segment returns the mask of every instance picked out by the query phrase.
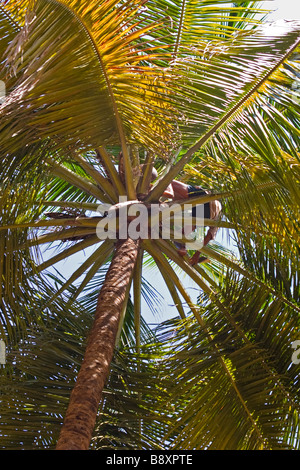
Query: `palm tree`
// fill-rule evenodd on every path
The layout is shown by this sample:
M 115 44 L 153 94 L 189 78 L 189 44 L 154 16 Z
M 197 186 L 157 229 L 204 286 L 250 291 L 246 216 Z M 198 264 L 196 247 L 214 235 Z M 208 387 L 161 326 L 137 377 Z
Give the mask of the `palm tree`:
M 291 361 L 293 341 L 297 339 L 299 304 L 298 262 L 299 230 L 299 104 L 293 85 L 299 73 L 300 25 L 296 21 L 270 26 L 263 25 L 257 2 L 194 1 L 145 1 L 2 0 L 0 10 L 2 73 L 8 95 L 1 107 L 1 334 L 8 346 L 11 367 L 3 367 L 1 377 L 5 406 L 3 431 L 4 445 L 53 446 L 53 435 L 46 430 L 49 423 L 58 424 L 76 376 L 56 449 L 88 449 L 92 439 L 94 448 L 124 445 L 145 448 L 161 445 L 180 448 L 250 448 L 254 449 L 299 447 L 297 384 L 300 376 Z M 99 240 L 96 227 L 107 215 L 96 213 L 102 203 L 115 207 L 121 197 L 148 205 L 161 203 L 165 189 L 175 178 L 213 189 L 213 193 L 188 200 L 194 206 L 217 198 L 223 201 L 224 218 L 218 225 L 235 237 L 237 256 L 216 242 L 200 250 L 211 262 L 193 266 L 175 249 L 176 233 L 170 232 L 170 239 L 120 236 L 122 226 L 117 223 L 116 237 Z M 145 286 L 141 271 L 145 259 L 157 265 L 178 311 L 179 318 L 160 327 L 154 336 L 141 317 L 141 294 Z M 88 253 L 68 279 L 62 279 L 54 269 L 57 263 L 79 253 Z M 198 301 L 192 300 L 181 279 L 183 273 L 193 280 L 199 291 Z M 126 406 L 136 418 L 133 428 L 122 420 Z M 10 409 L 22 417 L 21 437 L 15 426 Z M 160 177 L 150 186 L 152 167 L 156 167 Z M 107 431 L 105 418 L 113 408 L 111 430 Z M 48 251 L 57 242 L 55 255 L 47 255 Z M 100 403 L 102 421 L 96 423 Z M 38 415 L 39 428 L 33 428 Z

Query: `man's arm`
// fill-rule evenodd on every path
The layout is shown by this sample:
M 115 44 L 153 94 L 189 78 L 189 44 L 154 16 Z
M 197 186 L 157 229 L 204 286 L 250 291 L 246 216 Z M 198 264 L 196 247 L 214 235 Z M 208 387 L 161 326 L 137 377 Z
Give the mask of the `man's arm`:
M 173 199 L 174 197 L 174 193 L 173 188 L 171 183 L 166 189 L 163 194 L 164 197 L 171 198 Z

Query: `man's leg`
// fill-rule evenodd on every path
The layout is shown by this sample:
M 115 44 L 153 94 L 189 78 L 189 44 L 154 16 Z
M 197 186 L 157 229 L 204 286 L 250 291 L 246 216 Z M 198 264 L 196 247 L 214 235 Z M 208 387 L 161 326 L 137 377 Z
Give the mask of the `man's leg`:
M 205 191 L 200 188 L 185 184 L 175 180 L 172 183 L 174 194 L 174 199 L 187 199 L 193 195 L 201 194 L 205 195 Z M 176 243 L 176 247 L 178 248 L 178 252 L 180 256 L 184 256 L 187 254 L 187 250 L 184 244 Z M 194 226 L 185 226 L 183 232 L 186 237 L 192 233 L 196 227 Z M 193 216 L 196 209 L 194 207 Z

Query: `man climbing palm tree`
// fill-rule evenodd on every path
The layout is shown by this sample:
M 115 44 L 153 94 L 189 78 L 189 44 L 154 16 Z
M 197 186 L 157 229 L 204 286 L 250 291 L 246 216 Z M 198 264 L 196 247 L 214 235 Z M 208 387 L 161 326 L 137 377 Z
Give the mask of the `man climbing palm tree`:
M 209 194 L 211 192 L 198 186 L 189 185 L 176 180 L 173 180 L 164 193 L 164 196 L 175 200 L 188 199 L 194 196 L 199 196 Z M 204 204 L 204 219 L 217 220 L 220 218 L 222 208 L 221 204 L 217 199 Z M 208 231 L 204 238 L 203 246 L 206 246 L 210 241 L 215 239 L 218 230 L 218 226 L 210 226 Z M 207 258 L 200 257 L 200 252 L 197 250 L 190 260 L 191 265 L 207 261 Z M 178 253 L 182 256 L 184 256 L 188 253 L 185 245 L 177 242 L 176 245 L 178 249 Z M 193 225 L 193 226 L 184 228 L 185 235 L 189 235 L 197 228 Z M 195 206 L 192 210 L 192 217 L 196 217 L 197 207 Z

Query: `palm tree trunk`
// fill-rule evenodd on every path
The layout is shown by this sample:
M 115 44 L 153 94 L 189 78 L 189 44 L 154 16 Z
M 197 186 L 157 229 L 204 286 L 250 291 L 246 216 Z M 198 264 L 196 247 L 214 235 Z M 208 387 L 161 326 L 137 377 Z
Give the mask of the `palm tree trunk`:
M 57 444 L 56 450 L 88 450 L 94 428 L 99 404 L 104 386 L 108 378 L 122 309 L 126 296 L 126 290 L 132 276 L 138 253 L 139 242 L 129 239 L 117 242 L 115 253 L 99 295 L 94 322 L 88 338 L 86 350 L 81 368 L 78 375 L 76 383 L 70 397 L 69 405 Z

